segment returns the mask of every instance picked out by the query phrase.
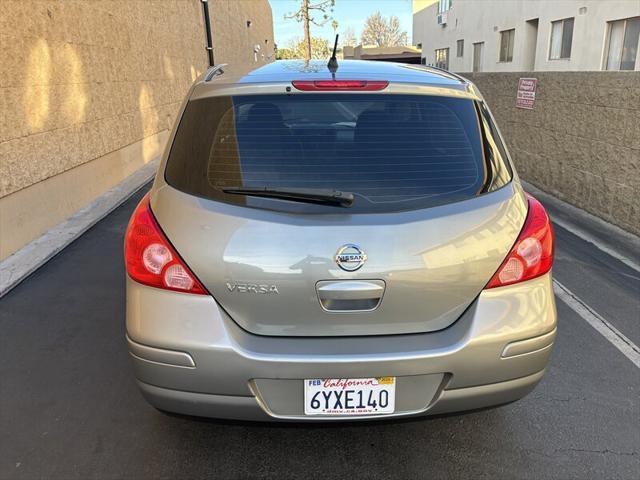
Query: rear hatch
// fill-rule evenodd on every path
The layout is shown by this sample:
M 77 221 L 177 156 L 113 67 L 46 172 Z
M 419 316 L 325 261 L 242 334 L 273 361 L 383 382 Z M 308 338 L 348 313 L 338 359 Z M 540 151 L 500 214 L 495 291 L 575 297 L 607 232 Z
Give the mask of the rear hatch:
M 250 332 L 263 335 L 308 336 L 377 335 L 436 331 L 452 324 L 474 300 L 503 261 L 519 232 L 526 214 L 526 202 L 510 180 L 510 171 L 482 112 L 471 99 L 415 95 L 326 93 L 288 95 L 263 95 L 201 98 L 188 103 L 176 135 L 165 169 L 166 184 L 154 191 L 151 207 L 163 230 L 195 274 L 238 325 Z M 323 200 L 327 191 L 353 195 L 352 205 Z M 286 198 L 292 192 L 321 192 L 320 198 Z M 285 193 L 266 197 L 263 190 Z

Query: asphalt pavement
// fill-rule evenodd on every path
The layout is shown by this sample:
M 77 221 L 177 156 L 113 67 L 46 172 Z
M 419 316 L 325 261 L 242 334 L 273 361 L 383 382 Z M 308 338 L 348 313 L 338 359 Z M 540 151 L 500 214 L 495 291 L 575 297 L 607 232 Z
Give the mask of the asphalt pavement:
M 0 300 L 0 478 L 88 479 L 93 478 L 403 478 L 521 478 L 638 479 L 640 475 L 640 369 L 563 301 L 558 300 L 559 333 L 550 366 L 541 384 L 525 399 L 501 408 L 458 415 L 413 420 L 338 424 L 257 424 L 199 419 L 161 414 L 143 401 L 135 384 L 124 339 L 124 269 L 122 259 L 122 239 L 129 216 L 143 192 L 139 192 Z M 565 229 L 556 225 L 557 249 L 554 277 L 634 343 L 640 344 L 640 272 Z

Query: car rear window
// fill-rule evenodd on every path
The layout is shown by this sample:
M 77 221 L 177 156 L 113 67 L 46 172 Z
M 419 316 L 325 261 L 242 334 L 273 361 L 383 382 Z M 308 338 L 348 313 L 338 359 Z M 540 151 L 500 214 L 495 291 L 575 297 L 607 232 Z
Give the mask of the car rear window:
M 261 95 L 207 98 L 190 101 L 180 122 L 169 156 L 165 174 L 168 183 L 181 191 L 206 198 L 245 206 L 285 211 L 336 212 L 345 208 L 337 206 L 301 204 L 283 200 L 225 193 L 224 188 L 238 187 L 299 188 L 328 189 L 354 193 L 355 200 L 348 213 L 389 212 L 424 208 L 472 198 L 485 191 L 495 168 L 487 161 L 476 106 L 471 99 L 420 95 L 346 94 L 327 94 Z

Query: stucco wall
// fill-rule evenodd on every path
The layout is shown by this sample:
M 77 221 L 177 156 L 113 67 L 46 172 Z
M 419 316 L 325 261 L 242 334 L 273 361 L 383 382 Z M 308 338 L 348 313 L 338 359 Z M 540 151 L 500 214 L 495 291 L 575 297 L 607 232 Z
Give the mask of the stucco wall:
M 462 73 L 476 84 L 487 101 L 506 139 L 520 176 L 543 190 L 592 213 L 635 234 L 640 234 L 640 72 L 526 72 L 522 73 Z M 515 108 L 517 86 L 519 77 L 532 77 L 538 79 L 534 111 Z
M 481 0 L 453 0 L 451 9 L 446 12 L 446 25 L 437 25 L 437 3 L 415 12 L 413 16 L 413 44 L 422 43 L 423 56 L 428 64 L 435 64 L 435 49 L 449 48 L 449 69 L 455 71 L 471 71 L 473 67 L 473 44 L 484 42 L 483 58 L 481 71 L 521 71 L 531 69 L 537 71 L 602 71 L 608 27 L 607 22 L 640 15 L 640 0 Z M 551 21 L 574 17 L 571 58 L 549 60 Z M 513 60 L 509 62 L 499 62 L 500 31 L 515 29 Z M 457 57 L 457 40 L 464 40 L 463 57 Z M 537 28 L 532 30 L 526 21 L 538 19 Z M 640 56 L 634 68 L 640 71 Z
M 0 10 L 0 260 L 6 257 L 118 183 L 160 153 L 178 108 L 190 84 L 207 66 L 201 1 L 197 0 L 114 0 L 108 1 L 2 0 Z M 253 48 L 258 39 L 272 49 L 273 41 L 271 10 L 267 0 L 217 0 L 210 3 L 217 62 L 254 62 Z M 257 61 L 262 64 L 270 59 L 259 55 Z M 251 28 L 246 26 L 246 20 L 252 20 Z
M 264 63 L 275 59 L 272 11 L 267 0 L 209 0 L 210 6 L 215 62 L 220 63 L 238 64 L 243 63 Z

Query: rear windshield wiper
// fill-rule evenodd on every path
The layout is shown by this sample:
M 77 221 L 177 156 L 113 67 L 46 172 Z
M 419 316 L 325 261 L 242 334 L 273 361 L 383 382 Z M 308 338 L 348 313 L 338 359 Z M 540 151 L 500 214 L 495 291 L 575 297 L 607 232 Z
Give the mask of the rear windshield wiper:
M 281 188 L 259 187 L 239 186 L 221 187 L 222 191 L 228 194 L 232 194 L 274 198 L 302 202 L 327 205 L 332 205 L 346 207 L 350 207 L 354 201 L 354 197 L 353 193 L 327 189 L 299 188 Z

